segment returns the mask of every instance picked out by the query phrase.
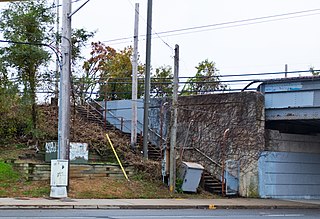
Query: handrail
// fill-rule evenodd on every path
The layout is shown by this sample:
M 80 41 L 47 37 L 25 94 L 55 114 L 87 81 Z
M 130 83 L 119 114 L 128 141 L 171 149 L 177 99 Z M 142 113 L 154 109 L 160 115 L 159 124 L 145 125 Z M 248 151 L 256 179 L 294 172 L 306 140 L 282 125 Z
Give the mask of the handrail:
M 109 110 L 108 114 L 109 114 L 114 118 L 121 122 L 121 120 L 121 119 L 119 119 L 124 117 L 120 117 L 120 118 L 116 116 L 111 112 Z M 130 128 L 124 124 L 122 123 L 120 123 L 124 125 L 124 127 L 130 130 L 132 129 Z M 129 120 L 122 120 L 123 121 L 131 121 Z
M 159 138 L 159 139 L 163 139 L 161 140 L 166 141 L 166 138 L 164 138 L 158 134 L 156 131 L 152 130 L 149 126 L 148 131 L 149 131 Z M 99 114 L 102 116 L 103 116 L 103 113 L 102 113 L 89 103 L 86 101 L 84 101 L 85 103 L 93 109 Z M 103 106 L 98 102 L 95 100 L 91 98 L 89 100 L 100 107 L 104 109 L 104 106 Z M 111 111 L 108 111 L 108 114 L 112 116 L 114 118 L 121 122 L 121 119 L 113 114 Z M 132 129 L 124 124 L 124 127 L 128 129 L 128 130 Z M 136 122 L 138 123 L 142 126 L 143 125 L 142 122 L 138 121 Z M 125 121 L 129 121 L 131 120 L 127 120 Z
M 197 148 L 193 147 L 194 151 L 195 150 L 203 156 L 213 163 L 217 166 L 221 168 L 223 167 L 218 163 L 208 156 L 203 152 Z
M 159 136 L 161 135 L 157 133 L 157 132 L 153 130 L 149 127 L 148 130 L 155 134 L 157 137 L 165 141 L 167 140 L 161 136 Z M 139 121 L 136 122 L 141 123 L 139 124 L 144 125 Z
M 88 103 L 86 103 L 86 105 L 95 110 L 98 114 L 102 116 L 102 114 L 91 105 Z M 93 113 L 90 112 L 90 114 L 96 118 L 97 119 L 101 120 L 102 122 L 102 119 Z
M 102 114 L 98 109 L 97 111 L 97 108 L 92 105 L 86 101 L 85 101 L 87 105 L 88 105 L 92 108 L 95 110 L 93 111 L 95 111 L 102 116 L 103 116 L 103 112 Z M 98 105 L 103 108 L 98 102 L 93 99 L 90 99 L 90 101 Z

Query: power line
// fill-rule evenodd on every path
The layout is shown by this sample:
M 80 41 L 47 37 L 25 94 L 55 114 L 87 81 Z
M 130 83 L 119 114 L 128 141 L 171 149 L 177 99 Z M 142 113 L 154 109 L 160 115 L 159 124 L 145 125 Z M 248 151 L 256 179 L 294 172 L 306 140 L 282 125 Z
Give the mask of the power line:
M 213 28 L 201 30 L 202 29 L 188 32 L 176 33 L 165 35 L 163 36 L 165 37 L 169 37 L 183 35 L 195 33 L 210 31 L 214 30 L 225 29 L 237 27 L 239 27 L 251 25 L 265 23 L 272 22 L 276 21 L 285 20 L 302 17 L 312 16 L 315 15 L 319 15 L 320 13 L 316 13 L 312 14 L 302 15 L 290 17 L 284 18 L 280 18 L 269 20 L 262 21 L 250 22 L 252 23 L 237 24 L 229 26 L 225 26 Z
M 174 50 L 166 41 L 162 39 L 162 38 L 158 33 L 154 31 L 155 32 L 151 35 L 157 35 L 160 40 L 169 48 L 170 48 L 172 53 Z M 146 21 L 143 16 L 142 17 L 139 11 L 137 11 L 138 15 L 146 22 Z M 128 1 L 133 8 L 135 9 L 134 4 L 133 6 L 132 2 L 129 0 Z M 153 30 L 152 26 L 151 29 Z
M 313 12 L 318 11 L 320 11 L 320 9 L 310 9 L 312 10 L 298 11 L 299 12 L 286 13 L 280 14 L 254 18 L 239 20 L 227 22 L 218 23 L 206 25 L 190 27 L 172 30 L 165 31 L 151 34 L 156 35 L 160 37 L 160 35 L 163 35 L 166 37 L 181 35 L 206 31 L 221 29 L 236 27 L 249 25 L 270 22 L 272 22 L 280 20 L 292 19 L 296 18 L 316 15 L 320 14 L 320 13 L 316 13 L 296 16 L 292 16 L 293 15 L 294 15 Z M 118 38 L 107 40 L 101 41 L 105 43 L 107 42 L 111 42 L 127 40 L 131 39 L 133 37 L 121 37 L 123 38 Z M 270 18 L 284 17 L 284 16 L 291 16 L 284 18 L 272 19 Z M 230 25 L 232 26 L 223 27 L 219 27 L 220 26 L 224 26 L 226 25 Z M 202 29 L 206 29 L 204 28 L 211 28 L 211 29 L 202 30 Z M 140 35 L 140 37 L 144 37 L 144 35 Z M 257 20 L 264 20 L 266 21 L 259 21 Z M 191 31 L 192 30 L 196 30 L 196 31 L 189 32 Z M 246 22 L 250 22 L 252 23 L 244 23 Z M 265 20 L 266 19 L 270 19 L 272 20 Z M 213 27 L 217 27 L 218 28 L 212 28 Z M 253 22 L 254 21 L 258 21 L 258 22 Z M 232 24 L 236 24 L 237 25 L 232 25 Z M 181 32 L 183 33 L 178 33 Z
M 295 12 L 287 13 L 280 14 L 254 18 L 239 20 L 227 22 L 213 24 L 198 26 L 185 28 L 172 30 L 160 32 L 157 34 L 163 34 L 176 32 L 180 32 L 184 31 L 200 29 L 218 26 L 234 24 L 239 23 L 248 22 L 252 21 L 268 19 L 278 17 L 288 16 L 293 15 L 312 12 L 319 11 L 320 11 L 320 9 L 310 9 L 312 10 L 307 10 Z

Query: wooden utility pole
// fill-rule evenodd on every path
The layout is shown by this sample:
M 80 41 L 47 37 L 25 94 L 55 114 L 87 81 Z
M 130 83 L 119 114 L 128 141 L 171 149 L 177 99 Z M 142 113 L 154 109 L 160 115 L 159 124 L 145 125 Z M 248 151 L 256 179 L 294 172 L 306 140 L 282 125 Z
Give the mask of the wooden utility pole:
M 150 86 L 151 56 L 151 45 L 152 25 L 152 0 L 148 0 L 147 19 L 147 29 L 146 50 L 146 65 L 145 82 L 144 103 L 144 110 L 143 131 L 143 155 L 145 159 L 148 159 L 148 143 L 149 115 L 150 95 Z
M 176 174 L 176 136 L 177 130 L 178 104 L 178 93 L 179 73 L 179 45 L 175 45 L 174 67 L 173 88 L 172 110 L 172 125 L 171 129 L 170 146 L 170 171 L 169 188 L 171 193 L 175 192 Z
M 134 47 L 132 65 L 132 110 L 131 131 L 131 147 L 135 148 L 136 147 L 137 137 L 137 99 L 138 81 L 137 77 L 138 65 L 138 41 L 139 13 L 139 3 L 135 3 L 135 13 L 134 34 Z

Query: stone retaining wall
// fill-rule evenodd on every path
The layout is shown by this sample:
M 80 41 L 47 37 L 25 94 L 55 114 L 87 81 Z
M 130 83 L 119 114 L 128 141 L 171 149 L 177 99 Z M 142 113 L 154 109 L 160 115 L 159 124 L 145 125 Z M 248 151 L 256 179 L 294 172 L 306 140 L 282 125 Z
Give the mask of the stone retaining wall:
M 183 160 L 186 161 L 200 162 L 208 170 L 212 170 L 216 167 L 209 160 L 195 150 L 187 150 L 189 149 L 196 148 L 218 163 L 222 164 L 224 150 L 226 155 L 224 160 L 235 160 L 240 162 L 240 194 L 243 196 L 258 196 L 258 176 L 257 161 L 261 153 L 265 149 L 264 130 L 264 99 L 262 94 L 257 92 L 242 92 L 240 93 L 229 93 L 179 97 L 177 143 L 177 147 L 180 148 L 180 154 L 183 153 Z
M 103 164 L 70 164 L 70 178 L 89 178 L 106 177 L 119 178 L 123 178 L 124 176 L 119 165 Z M 23 163 L 12 163 L 14 169 L 21 173 L 26 180 L 33 181 L 50 180 L 50 174 L 51 168 L 50 164 L 45 164 Z M 125 169 L 127 176 L 133 175 L 134 170 L 132 166 L 126 166 Z

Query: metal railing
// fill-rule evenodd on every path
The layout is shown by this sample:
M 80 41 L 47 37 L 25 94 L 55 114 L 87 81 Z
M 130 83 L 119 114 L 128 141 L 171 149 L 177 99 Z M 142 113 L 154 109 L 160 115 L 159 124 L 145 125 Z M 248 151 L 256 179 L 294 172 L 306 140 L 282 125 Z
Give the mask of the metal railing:
M 111 126 L 117 127 L 117 125 L 122 132 L 125 129 L 129 131 L 131 130 L 131 126 L 126 125 L 129 121 L 133 121 L 130 119 L 124 119 L 124 117 L 114 115 L 111 111 L 107 111 L 104 116 L 103 110 L 104 112 L 105 108 L 105 107 L 101 105 L 98 101 L 95 100 L 90 98 L 88 101 L 83 101 L 84 104 L 87 111 L 87 116 L 88 118 L 89 114 L 94 117 L 102 123 L 106 123 L 108 119 L 106 118 L 114 119 L 118 121 L 120 123 L 113 123 L 109 122 Z M 166 139 L 154 130 L 149 127 L 148 130 L 148 135 L 150 135 L 150 134 L 154 136 L 162 142 L 161 144 L 165 144 L 166 140 Z M 137 121 L 138 125 L 138 127 L 142 127 L 143 127 L 143 123 L 139 121 Z M 95 112 L 91 114 L 91 110 Z M 102 110 L 98 110 L 99 107 Z M 162 148 L 162 145 L 160 145 L 160 148 Z M 142 129 L 140 128 L 139 129 L 142 131 Z M 150 139 L 150 136 L 147 137 Z M 150 142 L 153 143 L 154 145 L 154 142 Z
M 89 102 L 85 101 L 84 100 L 85 106 L 86 111 L 87 109 L 87 117 L 89 116 L 89 112 L 90 114 L 90 115 L 94 116 L 94 117 L 102 122 L 103 122 L 102 117 L 103 119 L 103 114 L 92 105 Z M 91 113 L 91 111 L 92 109 L 95 113 L 93 113 Z M 96 115 L 96 113 L 95 115 L 96 112 L 99 116 Z

